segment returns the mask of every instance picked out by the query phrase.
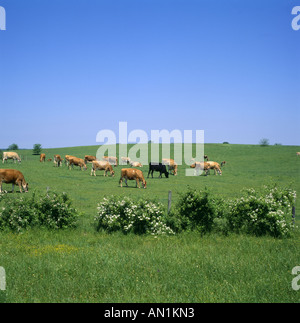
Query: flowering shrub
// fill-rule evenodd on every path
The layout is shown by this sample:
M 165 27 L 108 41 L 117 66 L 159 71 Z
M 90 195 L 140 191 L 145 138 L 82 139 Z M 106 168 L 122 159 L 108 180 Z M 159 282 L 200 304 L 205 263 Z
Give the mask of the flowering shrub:
M 202 192 L 200 191 L 189 189 L 187 192 L 181 195 L 177 204 L 175 210 L 172 211 L 168 220 L 174 224 L 176 228 L 173 228 L 178 232 L 184 230 L 197 230 L 203 233 L 211 231 L 213 224 L 213 222 L 216 212 L 215 202 L 207 191 Z
M 78 215 L 77 211 L 71 207 L 71 202 L 65 193 L 60 195 L 55 193 L 50 193 L 42 197 L 38 197 L 33 193 L 31 197 L 23 195 L 17 197 L 8 195 L 0 197 L 0 230 L 9 229 L 16 232 L 20 232 L 24 229 L 38 225 L 53 229 L 58 229 L 70 227 L 74 227 L 77 221 Z
M 9 229 L 13 231 L 18 232 L 22 231 L 22 230 L 35 225 L 38 221 L 38 210 L 34 206 L 34 198 L 28 199 L 22 196 L 16 199 L 14 198 L 9 198 L 2 194 L 2 198 L 0 200 L 0 230 Z
M 227 215 L 228 224 L 231 231 L 250 233 L 256 235 L 262 235 L 269 234 L 275 237 L 283 237 L 289 235 L 293 226 L 291 217 L 292 213 L 292 204 L 296 197 L 296 192 L 289 189 L 280 189 L 276 187 L 270 188 L 265 185 L 263 192 L 258 192 L 253 189 L 247 190 L 245 195 L 238 199 L 230 201 L 229 206 L 229 211 Z
M 78 213 L 76 209 L 71 206 L 71 202 L 69 198 L 65 192 L 60 195 L 56 193 L 51 193 L 39 199 L 38 204 L 37 202 L 39 213 L 39 220 L 40 224 L 48 228 L 53 229 L 59 229 L 71 227 L 75 227 L 77 222 L 78 217 Z
M 173 234 L 173 231 L 166 225 L 166 221 L 164 215 L 164 209 L 162 203 L 157 203 L 147 200 L 140 200 L 136 201 L 128 197 L 120 198 L 112 196 L 114 197 L 104 198 L 98 205 L 98 214 L 95 218 L 97 225 L 97 230 L 103 229 L 109 232 L 120 231 L 124 233 L 132 232 L 138 234 L 151 234 L 155 235 L 164 234 Z

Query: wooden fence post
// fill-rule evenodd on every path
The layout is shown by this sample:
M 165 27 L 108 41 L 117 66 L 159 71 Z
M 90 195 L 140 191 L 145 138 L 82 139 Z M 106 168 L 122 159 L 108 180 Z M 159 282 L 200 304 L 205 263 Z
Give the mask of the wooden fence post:
M 173 191 L 169 191 L 168 196 L 168 214 L 170 212 L 171 206 L 172 192 Z

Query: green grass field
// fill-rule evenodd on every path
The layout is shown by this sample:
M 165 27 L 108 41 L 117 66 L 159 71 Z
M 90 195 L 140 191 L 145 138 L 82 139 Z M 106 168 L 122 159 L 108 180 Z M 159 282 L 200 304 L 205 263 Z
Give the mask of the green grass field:
M 120 171 L 123 166 L 115 167 L 116 177 L 103 177 L 103 172 L 98 172 L 96 177 L 90 176 L 91 165 L 88 165 L 88 171 L 68 170 L 66 166 L 55 168 L 53 162 L 39 163 L 39 156 L 32 155 L 31 149 L 18 151 L 24 161 L 19 165 L 9 161 L 0 168 L 14 168 L 22 171 L 29 185 L 29 195 L 33 192 L 45 193 L 47 188 L 57 192 L 67 192 L 76 207 L 82 214 L 78 228 L 73 230 L 53 231 L 37 228 L 29 230 L 21 234 L 7 233 L 0 233 L 0 266 L 5 267 L 7 285 L 5 293 L 0 291 L 0 301 L 13 302 L 300 302 L 300 292 L 292 289 L 291 284 L 294 277 L 291 273 L 293 267 L 300 265 L 300 232 L 297 228 L 293 237 L 288 239 L 279 239 L 232 234 L 226 237 L 215 233 L 202 236 L 196 233 L 185 233 L 170 237 L 161 237 L 98 233 L 95 229 L 94 222 L 97 204 L 104 196 L 115 195 L 128 195 L 133 197 L 157 199 L 167 207 L 168 191 L 172 190 L 172 206 L 176 203 L 179 193 L 184 192 L 189 186 L 200 190 L 206 187 L 217 195 L 227 198 L 239 197 L 243 188 L 259 188 L 266 184 L 275 183 L 293 188 L 299 194 L 300 157 L 295 156 L 300 146 L 269 146 L 217 144 L 205 144 L 205 153 L 214 161 L 226 161 L 222 176 L 213 175 L 196 177 L 185 177 L 185 166 L 180 166 L 178 176 L 159 179 L 157 174 L 147 180 L 147 189 L 135 189 L 135 182 L 129 182 L 129 188 L 119 186 Z M 85 154 L 95 156 L 98 146 L 44 149 L 47 159 L 56 154 L 63 156 L 69 154 L 83 158 Z M 299 227 L 300 217 L 300 198 L 296 202 L 296 222 Z M 146 178 L 148 171 L 147 164 L 142 169 Z M 4 189 L 11 190 L 11 185 L 3 184 Z

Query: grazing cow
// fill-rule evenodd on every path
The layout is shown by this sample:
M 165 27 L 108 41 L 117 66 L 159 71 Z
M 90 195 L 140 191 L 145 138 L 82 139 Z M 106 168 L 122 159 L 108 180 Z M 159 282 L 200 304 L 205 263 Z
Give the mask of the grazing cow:
M 103 156 L 102 159 L 104 161 L 108 161 L 111 165 L 118 166 L 118 158 L 116 157 L 107 156 Z
M 173 175 L 177 176 L 177 170 L 178 166 L 176 162 L 172 159 L 168 159 L 164 158 L 162 160 L 162 164 L 166 165 L 167 167 L 168 165 L 168 170 L 170 173 L 171 169 L 173 171 Z
M 50 162 L 52 161 L 52 158 L 51 158 L 46 161 Z
M 65 163 L 68 167 L 69 162 L 69 158 L 76 158 L 76 156 L 70 155 L 65 155 Z
M 210 171 L 210 166 L 208 162 L 196 162 L 191 165 L 190 164 L 190 168 L 195 168 L 194 176 L 195 175 L 199 175 L 199 171 L 202 170 L 206 171 L 205 172 L 206 177 L 207 176 L 209 169 Z
M 9 159 L 13 159 L 13 160 L 15 164 L 17 160 L 20 164 L 21 163 L 21 159 L 17 153 L 15 152 L 3 152 L 3 163 Z
M 136 187 L 139 187 L 140 189 L 140 180 L 145 190 L 146 188 L 146 182 L 143 175 L 142 171 L 134 168 L 125 168 L 121 170 L 121 176 L 119 181 L 119 185 L 120 183 L 122 188 L 122 183 L 124 178 L 126 186 L 128 186 L 127 181 L 128 180 L 136 180 Z
M 54 155 L 54 163 L 56 167 L 58 167 L 62 166 L 62 162 L 63 160 L 60 155 Z
M 300 156 L 300 152 L 296 152 L 296 156 Z
M 69 163 L 69 159 L 72 158 L 77 158 L 77 157 L 70 155 L 65 155 L 65 163 L 68 167 Z
M 149 165 L 149 169 L 147 178 L 149 178 L 150 171 L 153 179 L 153 172 L 155 171 L 160 172 L 159 178 L 162 178 L 162 174 L 165 174 L 166 179 L 167 178 L 169 177 L 169 173 L 166 168 L 166 166 L 161 163 L 157 164 L 158 163 L 153 163 L 153 165 L 150 161 Z
M 221 167 L 225 165 L 226 163 L 226 161 L 222 161 L 221 163 Z
M 12 184 L 12 193 L 14 190 L 14 185 L 18 185 L 20 189 L 21 194 L 23 188 L 25 192 L 28 192 L 28 183 L 26 183 L 26 182 L 23 175 L 20 171 L 12 169 L 0 169 L 0 193 L 2 193 L 3 192 L 2 187 L 2 183 Z
M 131 161 L 130 163 L 131 167 L 143 167 L 143 165 L 139 162 L 135 162 Z
M 74 157 L 69 157 L 69 169 L 70 171 L 72 165 L 72 169 L 74 165 L 80 167 L 81 170 L 87 170 L 87 167 L 84 160 L 80 158 Z
M 45 162 L 46 156 L 43 152 L 40 156 L 40 162 Z
M 108 171 L 110 172 L 111 176 L 114 176 L 115 172 L 113 171 L 112 166 L 108 163 L 110 162 L 102 161 L 93 161 L 92 164 L 91 177 L 94 173 L 94 176 L 96 176 L 96 170 L 104 170 L 104 176 L 106 176 Z
M 210 162 L 206 162 L 209 164 L 210 168 L 210 169 L 214 169 L 214 172 L 216 176 L 218 172 L 219 175 L 223 175 L 222 174 L 221 168 L 219 163 L 211 161 L 208 161 Z
M 204 155 L 204 160 L 209 161 L 209 159 L 207 155 Z
M 125 165 L 128 164 L 126 165 L 130 164 L 131 160 L 129 157 L 121 157 L 121 164 L 123 165 Z
M 87 155 L 85 155 L 85 160 L 84 158 L 85 163 L 92 163 L 92 162 L 97 160 L 95 156 Z

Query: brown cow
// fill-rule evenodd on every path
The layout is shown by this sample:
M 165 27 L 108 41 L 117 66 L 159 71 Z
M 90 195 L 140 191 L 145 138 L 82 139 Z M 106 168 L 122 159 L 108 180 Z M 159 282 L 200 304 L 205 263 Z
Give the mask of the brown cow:
M 65 155 L 65 163 L 68 167 L 69 163 L 69 159 L 72 158 L 77 158 L 75 156 L 69 155 Z
M 146 182 L 143 175 L 142 171 L 134 168 L 123 168 L 121 171 L 121 177 L 119 181 L 119 185 L 120 183 L 122 188 L 123 177 L 125 180 L 126 187 L 127 185 L 128 187 L 127 180 L 136 180 L 136 187 L 138 186 L 140 189 L 140 184 L 139 182 L 141 181 L 144 188 L 145 190 L 146 188 Z
M 214 169 L 214 172 L 216 176 L 218 172 L 219 175 L 223 175 L 222 174 L 221 168 L 219 163 L 211 161 L 206 162 L 209 164 L 210 168 L 210 169 Z
M 26 183 L 26 182 L 23 175 L 20 171 L 12 169 L 0 169 L 0 193 L 2 193 L 3 192 L 2 187 L 2 183 L 12 184 L 12 193 L 14 190 L 14 185 L 18 185 L 20 189 L 21 194 L 22 192 L 22 187 L 26 193 L 27 191 L 28 193 L 28 183 Z
M 40 156 L 40 162 L 45 162 L 46 157 L 45 153 L 42 153 Z
M 92 162 L 91 177 L 94 173 L 94 176 L 96 176 L 96 170 L 104 170 L 104 177 L 105 175 L 106 177 L 108 170 L 113 177 L 115 173 L 112 168 L 112 167 L 108 162 L 104 161 L 94 161 Z
M 95 156 L 87 155 L 85 155 L 85 160 L 84 158 L 85 163 L 92 163 L 92 162 L 97 160 Z
M 69 169 L 70 171 L 72 165 L 72 169 L 75 164 L 75 166 L 79 166 L 82 171 L 83 167 L 86 171 L 87 169 L 87 167 L 83 159 L 75 157 L 69 157 Z
M 177 171 L 178 167 L 177 163 L 172 159 L 163 158 L 162 160 L 162 164 L 166 165 L 167 167 L 168 165 L 168 171 L 173 170 L 173 175 L 177 176 Z
M 63 160 L 60 155 L 54 155 L 54 163 L 56 167 L 58 167 L 62 166 L 62 162 Z
M 300 156 L 300 152 L 296 152 L 296 156 Z
M 199 174 L 199 170 L 203 170 L 205 171 L 205 175 L 207 175 L 209 170 L 210 170 L 210 164 L 209 166 L 208 162 L 196 162 L 191 165 L 190 164 L 190 168 L 195 168 L 195 175 L 198 175 Z

